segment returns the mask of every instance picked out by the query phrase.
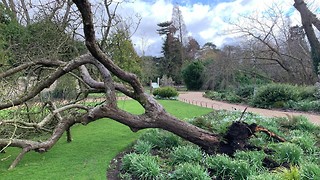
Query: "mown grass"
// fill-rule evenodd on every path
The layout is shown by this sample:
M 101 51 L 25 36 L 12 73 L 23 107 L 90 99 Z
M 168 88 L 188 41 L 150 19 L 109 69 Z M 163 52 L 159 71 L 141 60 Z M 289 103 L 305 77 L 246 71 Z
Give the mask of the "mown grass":
M 122 151 L 135 141 L 143 131 L 138 133 L 131 132 L 129 128 L 117 122 L 107 119 L 103 119 L 92 123 L 86 126 L 78 125 L 72 128 L 73 143 L 67 143 L 65 137 L 61 139 L 48 153 L 40 154 L 33 152 L 28 153 L 14 170 L 8 171 L 7 169 L 19 152 L 19 148 L 8 148 L 5 154 L 0 154 L 0 179 L 78 179 L 105 179 L 106 175 L 106 171 L 112 158 Z M 167 109 L 165 110 L 179 118 L 190 118 L 208 113 L 212 110 L 206 108 L 202 108 L 177 101 L 168 101 L 164 100 L 159 102 Z M 119 102 L 119 107 L 123 108 L 133 113 L 138 114 L 143 113 L 143 110 L 141 106 L 132 100 L 127 100 Z

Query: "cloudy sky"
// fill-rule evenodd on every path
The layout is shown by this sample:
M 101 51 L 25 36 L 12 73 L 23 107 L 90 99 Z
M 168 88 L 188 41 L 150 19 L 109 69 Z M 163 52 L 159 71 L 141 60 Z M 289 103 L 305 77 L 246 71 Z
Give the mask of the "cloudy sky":
M 229 28 L 228 20 L 233 20 L 237 18 L 239 14 L 248 14 L 252 13 L 263 12 L 269 8 L 275 3 L 280 4 L 281 10 L 290 16 L 293 25 L 296 25 L 300 23 L 300 18 L 299 14 L 293 7 L 294 0 L 184 0 L 180 1 L 176 0 L 135 0 L 134 2 L 121 4 L 118 13 L 125 17 L 133 17 L 138 14 L 142 18 L 138 29 L 132 37 L 133 42 L 140 55 L 143 49 L 146 55 L 152 55 L 157 56 L 161 55 L 161 48 L 163 40 L 156 32 L 157 27 L 157 23 L 163 22 L 171 20 L 172 13 L 172 9 L 175 4 L 179 5 L 188 31 L 199 43 L 201 46 L 207 42 L 211 42 L 215 44 L 219 47 L 232 42 L 232 35 L 225 35 L 224 31 Z M 305 0 L 315 13 L 320 14 L 320 0 Z

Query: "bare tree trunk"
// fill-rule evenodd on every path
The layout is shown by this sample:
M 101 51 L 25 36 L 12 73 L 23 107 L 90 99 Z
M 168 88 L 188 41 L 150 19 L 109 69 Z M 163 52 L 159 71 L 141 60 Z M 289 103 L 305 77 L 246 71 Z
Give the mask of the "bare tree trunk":
M 16 5 L 14 1 L 13 0 L 9 0 L 9 5 L 15 19 L 17 19 L 17 14 Z
M 14 168 L 26 153 L 33 150 L 40 153 L 45 152 L 52 148 L 62 136 L 64 132 L 67 132 L 67 141 L 71 140 L 70 128 L 75 124 L 79 123 L 86 125 L 102 118 L 110 118 L 129 127 L 134 132 L 148 128 L 159 128 L 173 133 L 197 145 L 210 152 L 220 151 L 222 146 L 228 145 L 221 143 L 221 138 L 218 134 L 209 132 L 195 126 L 172 116 L 152 97 L 144 91 L 144 88 L 138 79 L 136 75 L 124 71 L 115 64 L 100 48 L 95 38 L 95 34 L 93 16 L 91 9 L 91 4 L 86 0 L 73 0 L 81 14 L 82 18 L 86 45 L 91 54 L 85 54 L 67 63 L 49 64 L 46 65 L 58 66 L 58 68 L 32 88 L 29 88 L 25 94 L 21 94 L 15 99 L 13 99 L 9 102 L 4 102 L 0 103 L 0 110 L 20 105 L 37 96 L 43 90 L 47 88 L 62 76 L 76 69 L 80 71 L 83 83 L 91 90 L 100 90 L 104 92 L 106 96 L 103 102 L 99 105 L 92 107 L 87 107 L 82 104 L 72 104 L 57 108 L 52 103 L 52 110 L 43 120 L 37 123 L 12 121 L 8 120 L 0 121 L 0 126 L 4 126 L 9 123 L 37 130 L 45 130 L 44 125 L 50 122 L 54 116 L 59 120 L 53 129 L 52 134 L 46 141 L 41 142 L 23 139 L 13 139 L 15 138 L 0 139 L 0 147 L 5 147 L 9 146 L 16 147 L 20 147 L 22 150 L 9 168 Z M 120 109 L 117 105 L 116 90 L 121 92 L 140 103 L 146 112 L 139 115 L 132 114 Z M 0 76 L 4 78 L 27 68 L 38 64 L 45 65 L 45 62 L 41 61 L 33 63 L 28 63 L 28 66 L 20 66 L 9 72 L 1 73 Z M 91 64 L 99 71 L 103 82 L 97 81 L 92 78 L 84 65 Z M 63 117 L 61 112 L 72 108 L 86 110 L 77 112 L 77 115 L 71 115 L 71 117 Z M 121 84 L 114 81 L 112 76 L 115 76 L 126 83 Z M 250 135 L 256 130 L 245 128 L 248 132 L 246 134 Z
M 23 10 L 23 14 L 24 14 L 27 25 L 29 25 L 31 23 L 31 19 L 29 14 L 28 9 L 26 5 L 25 0 L 21 0 L 21 5 Z
M 312 26 L 314 24 L 318 29 L 319 31 L 320 27 L 320 23 L 318 19 L 316 17 L 308 8 L 306 4 L 303 0 L 294 0 L 294 6 L 299 12 L 301 16 L 301 20 L 306 34 L 311 47 L 311 53 L 313 61 L 314 69 L 315 73 L 318 73 L 319 69 L 318 68 L 320 60 L 320 43 L 316 36 L 316 35 Z

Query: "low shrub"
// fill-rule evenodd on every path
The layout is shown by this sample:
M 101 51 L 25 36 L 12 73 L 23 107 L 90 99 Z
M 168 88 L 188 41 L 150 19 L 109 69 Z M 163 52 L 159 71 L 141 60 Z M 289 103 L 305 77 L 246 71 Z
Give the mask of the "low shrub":
M 277 162 L 281 164 L 284 163 L 289 163 L 293 165 L 298 165 L 303 154 L 303 150 L 297 145 L 292 143 L 284 142 L 286 143 L 279 143 L 271 145 L 270 145 L 276 152 L 273 156 L 273 157 Z
M 254 95 L 255 87 L 254 85 L 245 85 L 247 86 L 242 86 L 236 89 L 235 93 L 240 97 L 244 99 L 249 99 Z
M 198 146 L 194 146 L 188 145 L 186 146 L 181 146 L 174 148 L 170 154 L 171 162 L 173 164 L 179 164 L 188 162 L 191 163 L 196 163 L 201 161 L 202 157 L 202 153 Z
M 251 102 L 252 105 L 257 107 L 268 108 L 275 107 L 280 108 L 284 107 L 286 102 L 290 100 L 296 101 L 298 98 L 298 93 L 295 86 L 290 85 L 286 84 L 269 84 L 267 85 L 261 86 L 257 91 L 253 98 Z
M 232 91 L 228 91 L 225 95 L 224 99 L 229 102 L 232 103 L 241 103 L 243 101 L 242 98 L 239 97 L 236 93 Z
M 223 97 L 223 93 L 220 93 L 216 91 L 206 91 L 204 95 L 204 97 L 205 97 L 215 100 L 224 100 Z
M 203 129 L 220 134 L 222 135 L 226 133 L 228 129 L 232 122 L 225 119 L 223 118 L 230 117 L 226 115 L 227 113 L 228 112 L 220 111 L 212 111 L 214 112 L 210 113 L 205 117 L 198 117 L 190 120 L 189 122 L 194 125 Z M 241 114 L 237 115 L 240 116 L 240 115 Z
M 264 152 L 260 151 L 238 151 L 233 155 L 235 156 L 235 160 L 239 160 L 247 162 L 249 165 L 250 163 L 250 169 L 254 171 L 251 172 L 255 172 L 259 174 L 259 172 L 264 171 L 262 170 L 266 170 L 264 169 L 262 164 L 263 160 L 266 156 L 266 154 Z
M 211 99 L 215 100 L 226 101 L 232 103 L 239 103 L 243 101 L 244 100 L 235 93 L 236 92 L 230 91 L 221 92 L 213 91 L 207 91 L 204 96 Z
M 320 166 L 316 164 L 308 162 L 308 163 L 303 164 L 301 170 L 301 179 L 304 180 L 311 180 L 311 179 L 313 180 L 320 179 Z
M 316 100 L 312 101 L 308 100 L 302 100 L 297 102 L 295 101 L 288 101 L 285 106 L 286 108 L 300 111 L 309 111 L 320 112 L 320 100 Z
M 285 128 L 287 128 L 293 130 L 301 130 L 307 132 L 314 132 L 315 130 L 319 130 L 320 132 L 320 127 L 310 122 L 307 117 L 303 116 L 290 116 L 284 120 L 282 120 L 278 119 L 278 124 Z
M 136 153 L 141 154 L 146 154 L 150 153 L 153 146 L 150 142 L 139 140 L 138 140 L 134 146 L 133 148 Z
M 163 98 L 168 99 L 177 97 L 179 94 L 177 90 L 175 88 L 171 87 L 160 87 L 162 88 L 158 88 L 153 91 L 153 95 L 159 98 Z
M 148 155 L 131 153 L 124 156 L 122 160 L 122 170 L 127 171 L 125 172 L 131 173 L 131 175 L 139 179 L 143 179 L 148 180 L 157 179 L 161 176 L 160 167 L 160 166 L 156 158 L 156 157 Z
M 316 93 L 317 93 L 317 89 L 316 86 L 297 86 L 299 87 L 295 87 L 297 88 L 298 96 L 299 99 L 297 100 L 308 100 L 312 101 L 313 100 L 317 100 Z
M 145 141 L 151 144 L 155 148 L 161 149 L 165 149 L 168 148 L 168 149 L 179 146 L 181 143 L 181 139 L 177 136 L 169 132 L 168 132 L 161 130 L 155 129 L 151 129 L 153 130 L 150 130 L 141 136 L 140 140 Z
M 291 136 L 290 142 L 291 142 L 300 146 L 305 153 L 310 154 L 314 153 L 316 149 L 315 150 L 316 146 L 315 146 L 317 142 L 314 136 L 310 133 L 304 131 L 298 130 L 294 130 L 290 132 Z
M 229 157 L 225 155 L 217 155 L 215 156 L 209 156 L 206 160 L 206 164 L 212 174 L 216 176 L 221 179 L 247 179 L 248 176 L 251 175 L 252 171 L 250 170 L 250 166 L 247 162 L 243 161 L 235 161 L 233 160 Z
M 299 180 L 301 179 L 299 169 L 295 166 L 290 166 L 290 168 L 289 169 L 285 168 L 281 168 L 278 170 L 282 173 L 279 174 L 282 180 Z
M 180 165 L 179 165 L 174 172 L 170 175 L 170 179 L 175 180 L 211 180 L 211 178 L 204 168 L 197 164 L 185 163 Z

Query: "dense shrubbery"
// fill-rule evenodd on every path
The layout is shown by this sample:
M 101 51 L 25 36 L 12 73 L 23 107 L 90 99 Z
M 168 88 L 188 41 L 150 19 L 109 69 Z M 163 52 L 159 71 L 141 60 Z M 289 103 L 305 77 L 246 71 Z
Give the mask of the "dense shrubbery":
M 320 179 L 320 159 L 319 155 L 320 151 L 320 134 L 314 132 L 320 132 L 320 127 L 313 125 L 305 117 L 275 118 L 271 119 L 250 113 L 246 113 L 242 118 L 248 123 L 257 123 L 275 132 L 279 135 L 287 138 L 288 142 L 282 143 L 276 143 L 270 140 L 269 136 L 257 133 L 258 137 L 253 137 L 249 140 L 251 145 L 272 149 L 274 153 L 266 153 L 263 151 L 238 151 L 231 157 L 224 155 L 208 155 L 201 151 L 198 147 L 193 145 L 170 133 L 160 130 L 151 130 L 142 135 L 142 136 L 133 147 L 133 152 L 125 156 L 122 161 L 122 173 L 120 176 L 124 179 L 182 179 L 186 180 L 201 179 L 231 179 L 278 180 L 294 178 L 305 179 Z M 197 126 L 211 131 L 218 132 L 222 135 L 226 133 L 228 127 L 232 122 L 240 117 L 241 112 L 233 111 L 215 111 L 205 116 L 196 118 L 189 120 L 189 122 Z M 272 171 L 264 166 L 264 158 L 269 158 L 280 164 L 287 164 L 289 168 L 282 167 Z
M 302 111 L 311 111 L 320 112 L 320 101 L 317 95 L 319 90 L 314 86 L 298 86 L 286 84 L 277 84 L 273 83 L 255 87 L 254 85 L 245 85 L 235 89 L 230 89 L 223 91 L 209 91 L 205 93 L 205 97 L 212 99 L 225 101 L 233 103 L 240 103 L 249 104 L 255 107 L 268 108 L 275 108 L 290 109 Z
M 273 107 L 280 108 L 284 107 L 285 103 L 288 101 L 294 101 L 298 100 L 298 93 L 293 86 L 286 84 L 270 84 L 263 86 L 258 89 L 256 94 L 253 96 L 251 104 L 257 107 L 269 108 Z
M 170 99 L 174 98 L 178 96 L 178 93 L 176 89 L 172 87 L 160 87 L 162 88 L 158 88 L 153 91 L 153 95 L 157 98 L 166 99 Z

